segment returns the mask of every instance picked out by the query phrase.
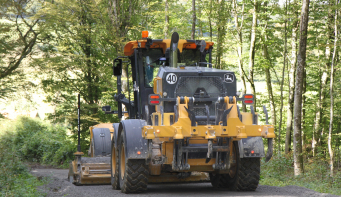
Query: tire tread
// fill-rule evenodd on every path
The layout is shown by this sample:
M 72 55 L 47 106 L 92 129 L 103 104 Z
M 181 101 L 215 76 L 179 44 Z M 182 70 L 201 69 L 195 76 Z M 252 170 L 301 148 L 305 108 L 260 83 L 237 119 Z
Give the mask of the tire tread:
M 139 193 L 143 192 L 147 190 L 148 179 L 149 173 L 147 166 L 145 164 L 145 160 L 135 160 L 129 159 L 127 163 L 126 164 L 126 172 L 125 179 L 123 183 L 123 187 L 121 189 L 123 193 Z

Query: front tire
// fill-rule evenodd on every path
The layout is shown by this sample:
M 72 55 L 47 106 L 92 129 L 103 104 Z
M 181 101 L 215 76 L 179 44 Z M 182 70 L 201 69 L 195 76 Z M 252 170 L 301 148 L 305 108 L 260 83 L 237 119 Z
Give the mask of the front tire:
M 147 190 L 148 178 L 149 174 L 148 167 L 145 163 L 145 160 L 137 159 L 126 159 L 126 153 L 124 141 L 125 141 L 125 135 L 123 131 L 118 146 L 119 144 L 119 181 L 122 194 L 123 193 L 138 193 L 143 192 Z
M 114 137 L 112 141 L 111 152 L 111 158 L 110 162 L 111 170 L 111 184 L 113 188 L 113 189 L 118 190 L 120 189 L 119 180 L 119 172 L 118 157 L 118 153 L 115 147 L 115 140 Z

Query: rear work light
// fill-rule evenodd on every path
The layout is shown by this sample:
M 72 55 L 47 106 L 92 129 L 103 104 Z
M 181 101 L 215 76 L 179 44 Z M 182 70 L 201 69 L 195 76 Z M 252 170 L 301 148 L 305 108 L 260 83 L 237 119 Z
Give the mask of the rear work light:
M 243 103 L 247 105 L 251 105 L 254 104 L 254 95 L 250 94 L 247 94 L 243 95 Z
M 149 105 L 159 105 L 160 103 L 161 96 L 158 94 L 150 94 L 149 97 L 148 101 Z

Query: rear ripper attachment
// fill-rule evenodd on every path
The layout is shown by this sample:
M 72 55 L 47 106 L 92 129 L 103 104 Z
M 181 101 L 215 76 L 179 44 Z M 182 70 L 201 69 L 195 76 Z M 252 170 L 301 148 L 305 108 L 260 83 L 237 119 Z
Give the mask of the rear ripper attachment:
M 176 101 L 177 105 L 178 119 L 174 124 L 170 125 L 175 114 L 173 113 L 162 113 L 157 111 L 152 114 L 153 125 L 143 127 L 142 136 L 150 141 L 157 139 L 170 139 L 173 143 L 172 171 L 183 171 L 190 170 L 190 166 L 188 163 L 188 157 L 189 153 L 206 153 L 206 158 L 205 163 L 209 163 L 213 157 L 216 161 L 212 165 L 212 170 L 228 170 L 230 167 L 229 155 L 232 147 L 232 142 L 251 137 L 262 137 L 270 139 L 275 138 L 273 125 L 257 125 L 257 116 L 252 108 L 251 113 L 244 113 L 239 111 L 236 97 L 218 97 L 215 102 L 211 99 L 188 97 L 177 97 Z M 222 110 L 216 110 L 216 117 L 208 116 L 195 116 L 194 107 L 197 103 L 211 101 L 216 104 L 217 108 Z M 162 99 L 159 95 L 151 94 L 149 97 L 149 103 L 152 105 L 160 104 L 165 101 L 169 101 L 169 99 Z M 247 104 L 253 104 L 253 95 L 245 95 L 240 100 Z M 195 140 L 207 141 L 206 147 L 201 144 L 194 147 L 190 142 Z M 198 121 L 206 121 L 207 125 L 198 125 Z M 205 105 L 206 114 L 210 114 L 208 105 Z M 216 126 L 209 124 L 211 120 L 217 122 Z M 255 154 L 255 150 L 250 150 L 250 155 Z M 261 151 L 256 151 L 258 155 Z M 161 122 L 167 122 L 166 124 Z

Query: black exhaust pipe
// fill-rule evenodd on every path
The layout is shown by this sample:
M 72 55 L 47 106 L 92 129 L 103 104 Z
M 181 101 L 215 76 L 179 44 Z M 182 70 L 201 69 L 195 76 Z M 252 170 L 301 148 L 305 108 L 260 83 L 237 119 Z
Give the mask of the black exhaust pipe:
M 179 34 L 176 32 L 175 31 L 172 35 L 171 39 L 170 50 L 170 66 L 174 67 L 172 68 L 177 68 L 178 56 L 177 50 L 178 50 Z

